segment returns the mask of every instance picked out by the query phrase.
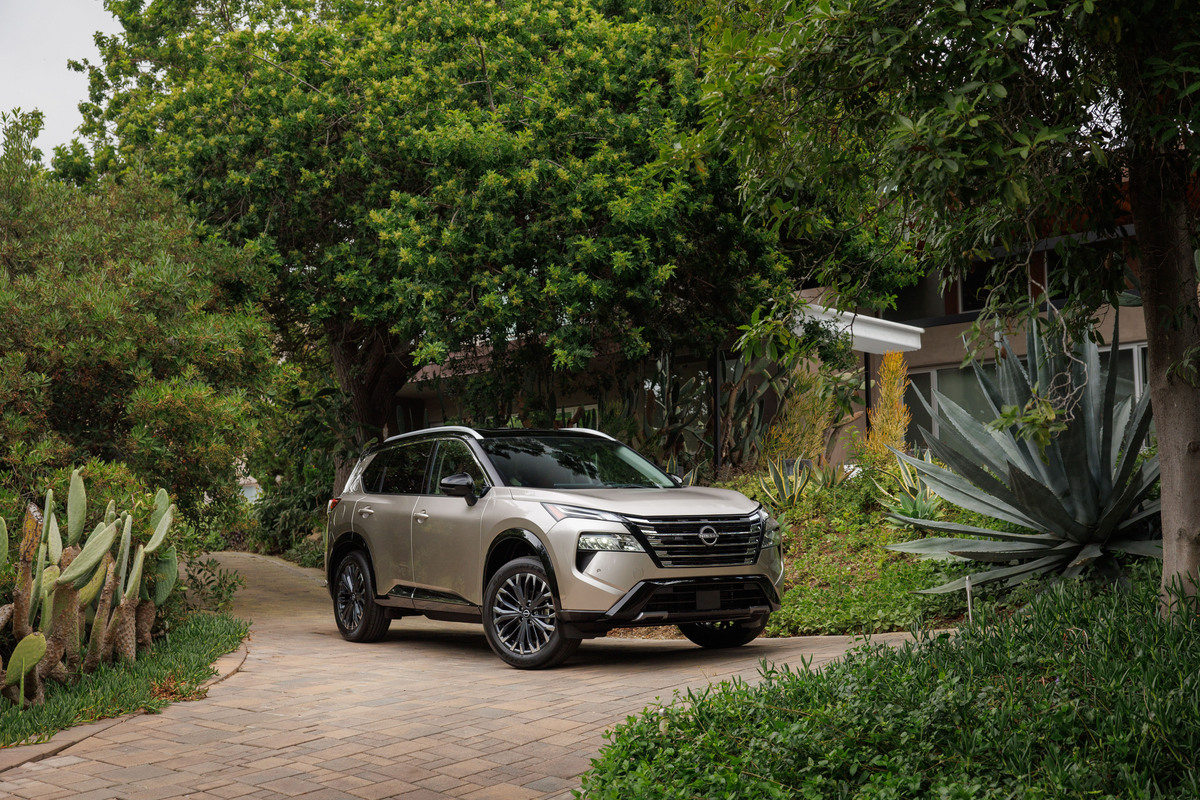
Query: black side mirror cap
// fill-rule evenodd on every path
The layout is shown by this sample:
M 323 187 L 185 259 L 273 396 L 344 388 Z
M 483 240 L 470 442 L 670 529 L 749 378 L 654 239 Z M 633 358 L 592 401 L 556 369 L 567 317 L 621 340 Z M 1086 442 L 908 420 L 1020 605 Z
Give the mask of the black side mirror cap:
M 473 479 L 468 473 L 456 473 L 440 479 L 439 487 L 442 493 L 448 496 L 463 497 L 469 506 L 474 506 L 479 497 L 475 492 L 475 484 Z M 486 492 L 486 485 L 481 495 Z

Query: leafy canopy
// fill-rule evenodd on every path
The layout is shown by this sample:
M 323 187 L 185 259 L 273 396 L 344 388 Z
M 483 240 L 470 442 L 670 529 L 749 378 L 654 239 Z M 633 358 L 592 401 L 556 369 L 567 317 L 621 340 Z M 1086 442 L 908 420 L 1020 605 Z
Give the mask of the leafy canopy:
M 661 16 L 638 2 L 611 15 L 586 0 L 394 4 L 275 2 L 158 2 L 110 2 L 126 33 L 103 41 L 104 64 L 91 69 L 93 134 L 110 125 L 119 159 L 140 159 L 195 207 L 200 217 L 233 242 L 250 242 L 275 269 L 280 283 L 270 306 L 288 341 L 324 337 L 360 422 L 388 423 L 387 413 L 370 420 L 372 406 L 386 408 L 419 363 L 442 362 L 480 346 L 496 357 L 522 348 L 522 369 L 584 371 L 598 355 L 631 361 L 679 340 L 704 344 L 718 340 L 783 274 L 769 239 L 742 226 L 727 171 L 701 175 L 684 166 L 661 168 L 655 163 L 678 129 L 698 123 L 697 49 L 685 20 Z
M 38 125 L 31 116 L 0 116 L 4 146 L 0 159 L 0 340 L 0 473 L 8 490 L 36 495 L 44 488 L 36 481 L 51 470 L 93 458 L 126 462 L 145 483 L 168 484 L 184 506 L 199 508 L 206 493 L 215 498 L 236 490 L 235 464 L 254 440 L 252 403 L 256 389 L 273 370 L 265 322 L 252 302 L 263 278 L 240 254 L 213 241 L 201 241 L 177 202 L 135 172 L 82 189 L 53 180 L 33 159 L 31 142 Z

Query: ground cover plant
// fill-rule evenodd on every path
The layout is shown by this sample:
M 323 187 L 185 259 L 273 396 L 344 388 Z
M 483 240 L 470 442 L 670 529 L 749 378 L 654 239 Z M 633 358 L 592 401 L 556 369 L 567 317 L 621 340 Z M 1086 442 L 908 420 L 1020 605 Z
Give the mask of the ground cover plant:
M 203 683 L 216 672 L 211 665 L 221 656 L 236 649 L 248 632 L 248 623 L 225 614 L 196 613 L 190 616 L 135 663 L 125 662 L 103 665 L 84 680 L 68 684 L 56 683 L 46 686 L 45 703 L 20 709 L 12 704 L 0 704 L 0 747 L 46 741 L 58 731 L 76 725 L 144 710 L 155 711 L 175 701 L 204 697 Z
M 1200 796 L 1200 775 L 1193 766 L 1200 742 L 1200 616 L 1192 603 L 1169 620 L 1158 617 L 1158 564 L 1138 565 L 1131 591 L 1110 590 L 1082 581 L 1063 581 L 1035 598 L 1026 614 L 982 615 L 955 633 L 928 634 L 896 650 L 869 642 L 817 673 L 803 665 L 764 667 L 760 684 L 726 683 L 647 710 L 607 734 L 609 741 L 582 780 L 583 798 L 962 798 L 1147 798 Z
M 831 486 L 821 487 L 810 481 L 803 491 L 783 504 L 762 486 L 756 476 L 748 476 L 725 484 L 765 503 L 785 526 L 784 556 L 787 572 L 782 608 L 773 614 L 765 635 L 857 634 L 908 630 L 914 627 L 945 626 L 966 614 L 966 598 L 960 594 L 936 596 L 915 594 L 921 589 L 956 576 L 963 565 L 923 560 L 887 550 L 880 546 L 910 539 L 913 531 L 889 522 L 878 484 L 890 480 L 878 474 L 874 482 L 864 473 Z

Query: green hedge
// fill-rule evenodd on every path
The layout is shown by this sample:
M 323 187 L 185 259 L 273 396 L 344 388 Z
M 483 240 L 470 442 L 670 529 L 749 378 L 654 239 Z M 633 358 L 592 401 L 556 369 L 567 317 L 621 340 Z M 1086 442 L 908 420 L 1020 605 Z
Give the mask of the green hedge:
M 1101 592 L 1086 584 L 1059 585 L 1040 596 L 1025 613 L 963 629 L 957 634 L 925 635 L 919 643 L 896 650 L 867 644 L 819 672 L 764 668 L 761 685 L 725 684 L 632 717 L 615 730 L 581 786 L 584 798 L 1056 798 L 1200 798 L 1200 773 L 1195 766 L 1200 746 L 1200 621 L 1195 608 L 1167 623 L 1157 617 L 1157 585 L 1144 567 L 1133 592 Z

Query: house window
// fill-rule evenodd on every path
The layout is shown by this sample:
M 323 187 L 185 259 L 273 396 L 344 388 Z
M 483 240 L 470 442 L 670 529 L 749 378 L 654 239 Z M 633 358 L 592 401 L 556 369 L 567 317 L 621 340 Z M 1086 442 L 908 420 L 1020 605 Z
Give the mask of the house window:
M 952 400 L 978 419 L 988 420 L 995 417 L 972 369 L 968 368 L 948 368 L 912 372 L 909 376 L 910 384 L 904 399 L 912 417 L 905 440 L 911 448 L 925 448 L 926 444 L 919 431 L 922 426 L 936 437 L 940 434 L 938 421 L 928 413 L 915 392 L 919 392 L 937 412 L 937 398 L 933 396 L 933 390 Z M 1132 396 L 1136 401 L 1146 389 L 1146 344 L 1121 346 L 1118 357 L 1116 395 L 1118 400 Z M 1112 354 L 1110 350 L 1100 352 L 1101 367 L 1107 367 Z M 994 379 L 996 367 L 994 363 L 983 364 L 984 372 Z

